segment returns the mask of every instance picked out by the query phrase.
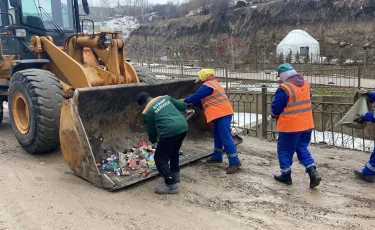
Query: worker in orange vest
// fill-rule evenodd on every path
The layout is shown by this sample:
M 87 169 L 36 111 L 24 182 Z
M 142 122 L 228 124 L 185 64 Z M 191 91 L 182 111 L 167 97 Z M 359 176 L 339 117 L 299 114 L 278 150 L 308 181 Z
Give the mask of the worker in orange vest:
M 223 163 L 223 152 L 226 152 L 229 162 L 229 166 L 226 170 L 226 174 L 232 174 L 238 171 L 241 165 L 236 147 L 232 137 L 231 126 L 231 122 L 233 114 L 233 109 L 224 89 L 215 79 L 215 72 L 210 69 L 203 69 L 197 73 L 199 78 L 196 82 L 203 82 L 202 86 L 195 93 L 184 99 L 184 102 L 188 104 L 194 104 L 192 106 L 203 107 L 207 122 L 208 123 L 213 122 L 214 152 L 212 157 L 205 162 L 209 163 Z
M 322 179 L 316 169 L 316 166 L 311 154 L 308 149 L 311 139 L 312 131 L 314 127 L 311 99 L 310 83 L 295 71 L 290 64 L 281 64 L 278 69 L 278 76 L 282 82 L 280 86 L 277 90 L 271 106 L 271 116 L 277 119 L 278 142 L 277 149 L 281 171 L 281 175 L 274 175 L 274 179 L 288 185 L 292 184 L 291 169 L 294 153 L 297 152 L 297 156 L 299 160 L 305 167 L 310 179 L 310 188 L 317 187 Z

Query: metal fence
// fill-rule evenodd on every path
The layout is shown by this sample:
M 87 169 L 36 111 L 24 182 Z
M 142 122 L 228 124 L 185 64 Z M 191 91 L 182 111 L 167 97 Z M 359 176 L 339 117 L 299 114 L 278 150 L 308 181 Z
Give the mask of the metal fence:
M 375 79 L 360 79 L 360 68 L 344 68 L 318 69 L 302 68 L 296 70 L 302 75 L 312 84 L 312 88 L 319 89 L 328 89 L 332 91 L 352 91 L 360 87 L 375 87 Z M 276 68 L 272 69 L 249 69 L 233 70 L 228 67 L 223 67 L 221 68 L 212 68 L 216 71 L 216 76 L 228 89 L 257 88 L 264 84 L 270 87 L 276 87 L 278 82 Z M 201 67 L 190 66 L 181 64 L 173 64 L 140 63 L 148 68 L 160 79 L 195 78 Z
M 368 124 L 365 129 L 360 130 L 347 128 L 337 124 L 345 115 L 349 111 L 353 104 L 348 102 L 332 102 L 318 101 L 323 98 L 313 98 L 313 111 L 315 127 L 312 138 L 312 143 L 318 145 L 365 151 L 371 151 L 373 145 L 375 126 L 372 124 Z M 270 108 L 274 95 L 267 92 L 267 87 L 262 87 L 259 92 L 246 92 L 242 91 L 232 92 L 228 94 L 230 100 L 235 111 L 232 123 L 233 131 L 244 135 L 248 135 L 253 137 L 257 137 L 273 141 L 277 139 L 276 121 L 270 118 Z

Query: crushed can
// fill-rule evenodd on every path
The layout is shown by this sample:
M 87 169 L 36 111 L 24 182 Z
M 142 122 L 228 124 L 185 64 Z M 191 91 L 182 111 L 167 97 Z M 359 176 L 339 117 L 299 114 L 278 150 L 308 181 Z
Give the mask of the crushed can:
M 149 174 L 149 170 L 146 169 L 143 173 L 143 177 L 147 177 Z

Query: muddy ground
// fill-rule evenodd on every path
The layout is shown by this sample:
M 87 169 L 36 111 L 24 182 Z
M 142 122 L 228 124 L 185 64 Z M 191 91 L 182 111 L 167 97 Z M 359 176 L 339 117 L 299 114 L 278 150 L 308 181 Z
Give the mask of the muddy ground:
M 370 154 L 346 150 L 311 147 L 324 180 L 318 189 L 310 190 L 308 184 L 308 177 L 301 166 L 295 161 L 293 175 L 294 183 L 291 187 L 274 182 L 272 175 L 279 170 L 274 143 L 247 138 L 241 146 L 243 168 L 240 173 L 228 176 L 224 172 L 225 165 L 207 166 L 201 161 L 183 168 L 179 195 L 159 196 L 153 193 L 153 188 L 163 182 L 159 177 L 117 192 L 112 193 L 94 187 L 89 183 L 75 176 L 65 163 L 60 151 L 42 155 L 30 155 L 22 150 L 15 138 L 6 113 L 5 121 L 0 127 L 0 230 L 17 229 L 167 229 L 175 230 L 191 229 L 313 229 L 375 229 L 375 185 L 365 183 L 354 178 L 352 171 L 360 167 L 367 161 Z

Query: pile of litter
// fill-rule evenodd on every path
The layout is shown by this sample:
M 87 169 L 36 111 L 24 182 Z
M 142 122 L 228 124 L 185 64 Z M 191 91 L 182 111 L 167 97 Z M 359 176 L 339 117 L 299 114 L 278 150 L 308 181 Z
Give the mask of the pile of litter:
M 137 174 L 147 177 L 151 171 L 157 170 L 155 163 L 154 156 L 156 149 L 153 145 L 147 145 L 146 141 L 142 141 L 138 146 L 139 147 L 134 147 L 121 152 L 114 153 L 114 152 L 105 148 L 103 149 L 108 158 L 102 160 L 96 164 L 99 170 L 109 173 L 113 172 L 118 176 L 128 176 L 132 175 Z M 181 151 L 179 155 L 184 155 Z

